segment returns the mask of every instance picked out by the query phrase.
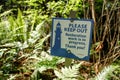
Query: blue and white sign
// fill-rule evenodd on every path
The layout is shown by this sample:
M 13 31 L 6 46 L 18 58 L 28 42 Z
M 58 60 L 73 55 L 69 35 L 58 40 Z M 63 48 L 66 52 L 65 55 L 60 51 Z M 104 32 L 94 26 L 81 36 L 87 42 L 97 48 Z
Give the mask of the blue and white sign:
M 74 19 L 70 20 L 72 19 L 57 18 L 53 18 L 52 21 L 52 31 L 51 35 L 52 33 L 51 40 L 51 55 L 57 56 L 70 58 L 82 60 L 89 60 L 90 46 L 92 34 L 93 22 L 93 20 L 89 19 L 90 20 L 86 19 Z

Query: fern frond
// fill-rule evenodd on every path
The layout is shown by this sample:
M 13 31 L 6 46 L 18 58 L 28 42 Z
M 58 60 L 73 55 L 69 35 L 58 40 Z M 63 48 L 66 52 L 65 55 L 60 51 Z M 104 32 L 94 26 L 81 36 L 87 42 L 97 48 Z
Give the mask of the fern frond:
M 71 67 L 65 67 L 60 70 L 62 71 L 55 70 L 54 72 L 56 76 L 60 79 L 65 80 L 78 80 L 76 79 L 78 76 L 79 72 L 79 68 L 81 64 L 80 62 L 80 64 L 76 64 Z
M 115 66 L 111 65 L 109 66 L 104 68 L 95 78 L 95 80 L 106 80 L 109 75 L 112 74 L 112 73 L 115 69 L 119 67 L 120 66 Z
M 13 10 L 9 10 L 7 11 L 3 12 L 5 13 L 0 14 L 0 17 L 5 16 L 13 12 L 11 11 Z
M 10 78 L 6 80 L 14 80 L 17 75 L 10 75 Z
M 37 69 L 32 73 L 31 78 L 31 80 L 40 80 L 40 76 L 41 78 L 40 73 L 48 68 L 45 67 L 42 67 Z

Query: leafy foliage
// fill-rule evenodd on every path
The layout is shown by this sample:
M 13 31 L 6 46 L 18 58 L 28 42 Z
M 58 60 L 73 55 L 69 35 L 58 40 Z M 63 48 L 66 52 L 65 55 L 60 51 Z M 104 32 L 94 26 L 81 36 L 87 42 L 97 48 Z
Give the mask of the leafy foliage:
M 119 66 L 115 66 L 111 65 L 107 67 L 106 67 L 96 76 L 95 80 L 109 80 L 111 77 L 111 73 L 112 75 L 114 70 L 115 71 L 118 67 L 119 69 Z
M 59 80 L 63 79 L 67 80 L 76 80 L 81 79 L 79 80 L 98 79 L 105 79 L 103 80 L 110 79 L 119 80 L 119 76 L 120 72 L 119 66 L 116 64 L 119 64 L 120 50 L 119 51 L 120 45 L 119 34 L 120 30 L 119 25 L 120 27 L 120 21 L 118 17 L 119 13 L 120 2 L 118 0 L 112 1 L 95 0 L 93 3 L 92 0 L 1 0 L 0 7 L 0 79 L 3 80 L 7 80 L 5 79 L 11 80 L 15 79 L 20 80 L 31 80 L 36 80 L 40 79 L 45 80 Z M 50 34 L 51 18 L 56 17 L 61 17 L 68 18 L 71 10 L 73 10 L 77 11 L 77 18 L 89 18 L 98 19 L 94 23 L 98 24 L 94 27 L 94 32 L 95 30 L 96 34 L 92 34 L 97 36 L 96 40 L 94 41 L 93 42 L 91 49 L 91 58 L 89 63 L 94 64 L 92 65 L 91 65 L 74 60 L 73 65 L 70 67 L 65 67 L 64 63 L 65 59 L 64 58 L 52 57 L 49 55 L 50 51 Z M 111 66 L 106 67 L 101 71 L 102 66 L 103 67 L 107 65 Z M 109 64 L 115 61 L 116 61 L 116 63 L 111 65 Z M 95 13 L 94 17 L 93 15 L 93 10 Z M 97 76 L 97 72 L 101 72 L 100 73 Z
M 71 66 L 73 67 L 67 67 L 69 68 L 66 67 L 61 69 L 61 71 L 57 71 L 57 70 L 54 71 L 56 76 L 59 78 L 57 79 L 68 80 L 79 80 L 77 79 L 79 75 L 78 76 L 79 72 L 79 68 L 81 64 L 82 63 L 75 65 Z

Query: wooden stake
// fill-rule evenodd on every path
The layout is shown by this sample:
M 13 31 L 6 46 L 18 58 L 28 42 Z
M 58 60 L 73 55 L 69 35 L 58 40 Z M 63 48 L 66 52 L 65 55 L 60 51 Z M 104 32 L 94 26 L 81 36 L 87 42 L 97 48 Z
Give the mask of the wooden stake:
M 72 61 L 73 60 L 69 58 L 65 58 L 65 66 L 68 67 L 71 65 Z M 74 18 L 76 18 L 76 11 L 72 11 L 71 9 L 69 17 L 71 18 L 71 20 L 72 22 L 73 20 L 72 19 Z
M 72 61 L 73 60 L 69 58 L 65 58 L 65 66 L 68 67 L 71 65 Z

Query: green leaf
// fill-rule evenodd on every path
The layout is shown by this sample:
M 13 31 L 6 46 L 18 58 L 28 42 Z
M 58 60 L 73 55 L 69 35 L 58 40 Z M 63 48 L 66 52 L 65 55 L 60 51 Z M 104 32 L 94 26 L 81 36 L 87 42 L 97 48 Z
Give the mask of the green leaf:
M 110 77 L 110 73 L 111 75 L 115 69 L 119 68 L 119 66 L 110 65 L 106 67 L 95 77 L 95 80 L 106 80 Z
M 9 10 L 7 11 L 3 12 L 5 13 L 0 14 L 0 17 L 5 16 L 13 12 L 11 11 L 13 10 Z

